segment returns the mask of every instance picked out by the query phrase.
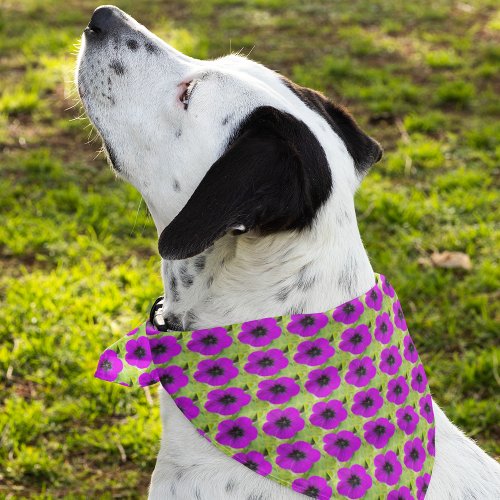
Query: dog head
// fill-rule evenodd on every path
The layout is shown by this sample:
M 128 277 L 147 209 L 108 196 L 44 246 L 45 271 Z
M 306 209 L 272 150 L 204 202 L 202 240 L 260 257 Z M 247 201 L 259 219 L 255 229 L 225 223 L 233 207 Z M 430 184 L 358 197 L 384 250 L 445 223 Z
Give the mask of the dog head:
M 78 91 L 89 116 L 101 136 L 110 162 L 115 171 L 139 189 L 159 229 L 159 252 L 165 259 L 182 259 L 198 254 L 226 234 L 237 235 L 249 231 L 264 235 L 284 231 L 301 231 L 311 227 L 319 210 L 334 196 L 352 196 L 366 170 L 382 156 L 380 145 L 364 133 L 347 112 L 319 93 L 296 85 L 264 66 L 243 57 L 232 55 L 209 61 L 194 59 L 175 50 L 119 9 L 112 6 L 104 6 L 97 9 L 83 35 L 77 68 Z

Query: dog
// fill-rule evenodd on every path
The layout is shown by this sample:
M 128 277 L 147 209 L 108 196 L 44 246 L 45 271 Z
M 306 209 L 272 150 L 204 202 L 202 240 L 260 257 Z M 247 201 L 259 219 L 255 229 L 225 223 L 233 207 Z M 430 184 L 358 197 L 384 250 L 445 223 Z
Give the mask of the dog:
M 131 183 L 143 196 L 158 231 L 165 295 L 159 313 L 168 331 L 194 330 L 307 311 L 323 311 L 363 294 L 374 286 L 374 273 L 360 237 L 354 207 L 353 195 L 369 168 L 383 156 L 381 146 L 363 132 L 348 113 L 318 92 L 299 86 L 260 64 L 235 54 L 208 61 L 194 59 L 174 49 L 115 6 L 103 6 L 96 9 L 82 37 L 76 72 L 78 91 L 86 111 L 102 139 L 109 162 L 118 176 Z M 304 498 L 302 494 L 259 475 L 221 452 L 201 438 L 167 393 L 160 388 L 162 441 L 149 492 L 151 499 L 283 499 Z M 448 420 L 435 401 L 436 453 L 427 499 L 500 499 L 500 466 Z

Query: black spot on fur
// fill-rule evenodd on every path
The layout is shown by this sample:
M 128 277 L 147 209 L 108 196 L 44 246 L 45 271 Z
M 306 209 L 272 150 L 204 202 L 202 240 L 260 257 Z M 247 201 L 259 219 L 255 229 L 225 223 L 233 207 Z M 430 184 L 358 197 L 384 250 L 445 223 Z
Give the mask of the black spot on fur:
M 172 273 L 169 283 L 170 285 L 170 293 L 171 291 L 172 300 L 175 302 L 179 301 L 180 298 L 179 293 L 177 286 L 177 280 L 176 276 Z
M 331 172 L 323 148 L 309 128 L 301 121 L 287 113 L 268 106 L 264 106 L 256 109 L 248 115 L 230 141 L 226 151 L 211 167 L 185 206 L 160 235 L 159 250 L 162 257 L 175 260 L 194 256 L 206 249 L 233 227 L 241 225 L 265 235 L 290 230 L 304 230 L 310 228 L 317 212 L 329 197 L 332 189 Z
M 229 493 L 233 491 L 234 490 L 236 486 L 236 482 L 233 480 L 229 480 L 225 486 L 225 491 Z
M 334 103 L 322 94 L 314 90 L 297 85 L 287 79 L 282 77 L 283 83 L 309 107 L 320 114 L 343 141 L 347 150 L 353 159 L 355 167 L 359 174 L 363 174 L 367 171 L 369 167 L 380 160 L 383 152 L 381 146 L 377 142 L 362 131 L 353 118 L 344 108 Z
M 227 115 L 222 121 L 222 125 L 224 126 L 228 124 L 230 119 L 232 115 Z
M 286 285 L 288 286 L 285 286 L 279 290 L 278 291 L 276 295 L 276 299 L 281 302 L 285 302 L 290 294 L 294 287 L 290 285 Z
M 176 129 L 175 136 L 176 138 L 180 138 L 182 135 L 182 129 L 178 129 L 177 131 Z
M 127 47 L 133 51 L 135 51 L 138 49 L 138 45 L 139 46 L 137 41 L 133 39 L 128 39 L 126 43 Z
M 304 291 L 309 290 L 313 285 L 315 281 L 315 277 L 313 276 L 308 276 L 307 273 L 308 265 L 304 265 L 299 271 L 296 284 L 297 289 Z
M 120 75 L 124 75 L 126 71 L 124 66 L 121 62 L 116 59 L 113 59 L 109 65 L 110 68 L 113 69 L 116 74 L 122 76 Z
M 173 187 L 174 191 L 179 192 L 181 189 L 180 184 L 177 179 L 174 179 L 173 182 Z
M 212 285 L 214 280 L 214 276 L 210 276 L 207 280 L 207 288 L 210 288 Z
M 195 269 L 198 273 L 203 271 L 205 267 L 206 261 L 206 256 L 204 255 L 199 255 L 201 256 L 197 256 L 194 261 L 194 265 Z
M 181 268 L 179 273 L 181 281 L 184 287 L 189 288 L 193 283 L 193 276 L 189 273 L 187 268 L 187 264 L 183 264 Z
M 157 53 L 159 50 L 157 46 L 150 42 L 145 42 L 144 46 L 145 46 L 147 52 L 153 54 Z

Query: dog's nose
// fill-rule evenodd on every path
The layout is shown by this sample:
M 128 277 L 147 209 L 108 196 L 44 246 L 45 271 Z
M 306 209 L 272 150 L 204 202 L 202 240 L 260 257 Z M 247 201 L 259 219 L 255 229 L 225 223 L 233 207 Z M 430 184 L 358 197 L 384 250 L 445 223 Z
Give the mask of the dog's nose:
M 88 29 L 99 35 L 105 35 L 116 29 L 121 20 L 120 11 L 115 7 L 106 5 L 96 8 L 88 25 Z

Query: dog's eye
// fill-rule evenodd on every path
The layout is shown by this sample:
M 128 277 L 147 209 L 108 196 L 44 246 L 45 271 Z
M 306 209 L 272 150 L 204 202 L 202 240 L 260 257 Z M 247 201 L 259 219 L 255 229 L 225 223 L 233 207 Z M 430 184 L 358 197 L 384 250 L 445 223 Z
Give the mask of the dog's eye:
M 180 100 L 183 105 L 185 110 L 187 110 L 188 109 L 189 101 L 198 82 L 198 80 L 192 80 L 192 81 L 182 84 L 185 88 L 184 92 L 180 95 Z

